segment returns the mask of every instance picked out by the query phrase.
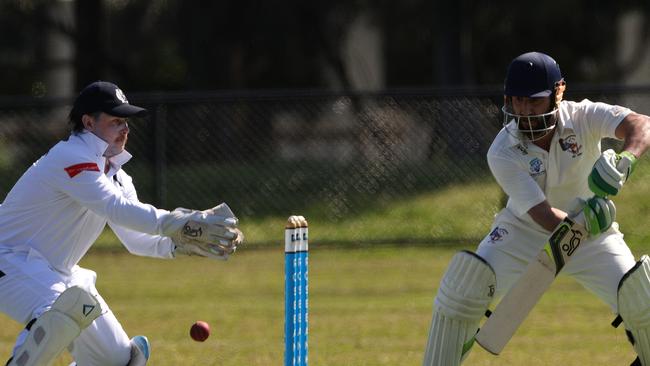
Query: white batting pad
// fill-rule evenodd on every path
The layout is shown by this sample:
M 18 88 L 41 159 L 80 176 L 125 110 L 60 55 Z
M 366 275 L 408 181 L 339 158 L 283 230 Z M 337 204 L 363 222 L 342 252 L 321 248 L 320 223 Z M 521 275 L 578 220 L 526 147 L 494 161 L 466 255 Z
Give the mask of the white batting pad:
M 49 366 L 67 346 L 89 325 L 101 314 L 101 306 L 94 296 L 80 287 L 75 286 L 67 289 L 62 293 L 53 304 L 51 309 L 42 314 L 31 327 L 26 340 L 16 351 L 13 358 L 8 366 Z
M 457 366 L 468 353 L 482 317 L 493 298 L 496 285 L 496 276 L 492 269 L 484 260 L 474 253 L 463 251 L 454 256 L 440 284 L 434 303 L 433 315 L 423 362 L 423 366 Z
M 634 348 L 638 355 L 643 365 L 650 365 L 650 259 L 646 254 L 637 263 L 637 265 L 626 274 L 621 281 L 618 292 L 618 311 L 624 322 L 625 326 L 632 334 L 634 338 Z

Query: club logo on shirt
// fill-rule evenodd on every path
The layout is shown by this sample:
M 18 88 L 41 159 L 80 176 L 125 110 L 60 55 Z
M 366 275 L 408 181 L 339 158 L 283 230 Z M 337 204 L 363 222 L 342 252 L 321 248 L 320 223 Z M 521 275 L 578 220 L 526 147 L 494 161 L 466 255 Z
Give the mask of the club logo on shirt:
M 570 135 L 564 139 L 562 138 L 559 139 L 559 143 L 563 151 L 568 151 L 572 154 L 572 158 L 582 155 L 582 145 L 579 144 L 575 135 Z
M 98 165 L 95 163 L 87 162 L 89 163 L 83 163 L 77 164 L 64 168 L 65 172 L 66 171 L 70 178 L 72 178 L 84 171 L 94 171 L 98 172 L 100 171 Z
M 504 237 L 510 233 L 506 230 L 506 229 L 498 227 L 494 227 L 496 228 L 489 234 L 489 241 L 493 243 L 499 241 L 503 240 Z
M 545 173 L 545 169 L 542 160 L 538 158 L 533 158 L 529 163 L 529 170 L 532 176 L 537 176 Z

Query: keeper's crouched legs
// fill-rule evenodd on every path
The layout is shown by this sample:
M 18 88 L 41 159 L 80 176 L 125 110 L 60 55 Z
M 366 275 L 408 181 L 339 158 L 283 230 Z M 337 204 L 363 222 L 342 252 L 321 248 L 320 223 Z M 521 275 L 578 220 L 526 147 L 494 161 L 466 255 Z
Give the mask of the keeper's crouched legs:
M 496 285 L 496 277 L 493 270 L 486 261 L 476 254 L 468 251 L 461 251 L 454 256 L 440 284 L 434 303 L 433 314 L 424 359 L 423 366 L 458 366 L 467 355 L 473 343 L 481 319 L 493 298 Z
M 631 270 L 626 273 L 619 283 L 618 296 L 618 310 L 630 339 L 638 356 L 637 365 L 639 360 L 642 365 L 650 365 L 650 258 L 644 255 Z
M 52 305 L 51 309 L 43 313 L 29 328 L 29 332 L 25 341 L 14 353 L 14 357 L 7 362 L 7 366 L 37 366 L 50 365 L 67 346 L 87 327 L 101 314 L 101 306 L 95 297 L 83 288 L 74 285 L 62 292 Z

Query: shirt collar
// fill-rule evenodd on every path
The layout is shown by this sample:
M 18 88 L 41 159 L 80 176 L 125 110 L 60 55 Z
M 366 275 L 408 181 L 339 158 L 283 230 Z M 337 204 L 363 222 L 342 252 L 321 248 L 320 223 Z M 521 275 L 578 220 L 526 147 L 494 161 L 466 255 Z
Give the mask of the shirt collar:
M 522 143 L 528 143 L 528 140 L 525 139 L 518 130 L 517 126 L 514 120 L 510 122 L 505 126 L 504 125 L 504 130 L 506 134 L 506 145 L 509 147 L 515 146 Z
M 574 132 L 574 129 L 571 118 L 563 118 L 562 110 L 560 110 L 558 114 L 558 116 L 559 116 L 557 125 L 558 131 L 560 135 L 561 136 L 565 134 L 565 131 Z
M 124 150 L 122 152 L 116 155 L 109 158 L 108 160 L 110 161 L 111 165 L 117 168 L 117 169 L 121 168 L 121 166 L 127 163 L 132 157 L 132 156 L 128 151 Z
M 86 130 L 82 130 L 84 131 L 77 133 L 72 134 L 79 138 L 91 149 L 92 153 L 98 157 L 102 157 L 109 145 L 109 144 L 92 133 Z
M 86 130 L 82 132 L 73 134 L 81 139 L 92 151 L 98 158 L 102 157 L 109 145 L 107 142 L 98 137 L 94 134 Z M 124 150 L 122 152 L 116 155 L 109 158 L 108 159 L 112 166 L 118 170 L 132 158 L 132 156 L 128 151 Z

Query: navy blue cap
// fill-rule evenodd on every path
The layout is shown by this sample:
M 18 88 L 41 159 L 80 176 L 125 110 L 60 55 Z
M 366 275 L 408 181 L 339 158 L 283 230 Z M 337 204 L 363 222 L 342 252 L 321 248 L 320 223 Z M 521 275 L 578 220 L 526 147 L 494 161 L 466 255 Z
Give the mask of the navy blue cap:
M 85 87 L 80 93 L 76 99 L 70 114 L 80 116 L 84 114 L 89 114 L 97 112 L 103 112 L 114 116 L 121 117 L 142 116 L 147 114 L 147 110 L 143 108 L 129 104 L 128 100 L 122 90 L 116 85 L 112 83 L 104 81 L 96 81 Z
M 551 95 L 555 89 L 557 82 L 563 80 L 559 66 L 555 60 L 546 54 L 538 52 L 529 52 L 516 57 L 510 64 L 507 71 L 504 88 L 504 94 L 508 96 L 539 97 L 546 97 Z

